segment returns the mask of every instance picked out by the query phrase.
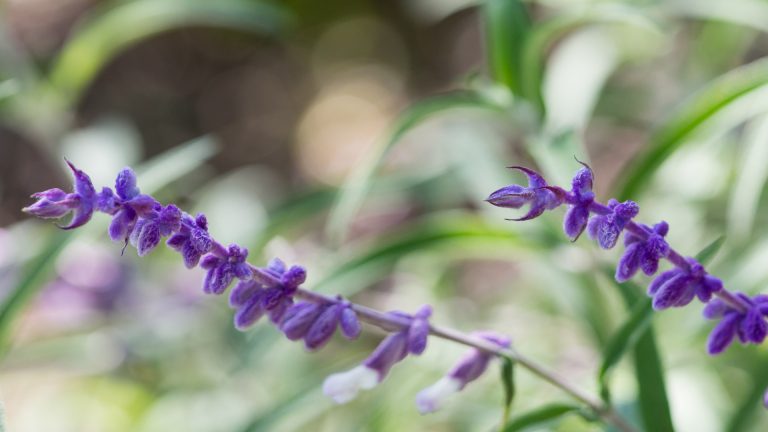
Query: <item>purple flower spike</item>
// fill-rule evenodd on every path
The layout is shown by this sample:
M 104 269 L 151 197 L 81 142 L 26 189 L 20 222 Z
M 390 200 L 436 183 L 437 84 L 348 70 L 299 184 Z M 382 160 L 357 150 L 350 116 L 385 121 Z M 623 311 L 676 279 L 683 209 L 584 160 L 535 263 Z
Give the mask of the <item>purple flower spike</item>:
M 539 216 L 546 210 L 550 210 L 555 208 L 562 204 L 565 198 L 565 192 L 559 189 L 548 186 L 542 176 L 533 170 L 524 167 L 514 166 L 509 168 L 520 170 L 525 173 L 528 178 L 528 187 L 524 187 L 519 185 L 511 185 L 500 189 L 492 193 L 486 200 L 494 206 L 517 209 L 527 204 L 530 204 L 529 210 L 527 214 L 520 218 L 511 220 L 520 221 L 529 220 Z
M 610 249 L 614 247 L 622 231 L 628 222 L 639 213 L 639 206 L 634 202 L 629 200 L 621 203 L 611 198 L 608 205 L 612 212 L 606 215 L 598 215 L 593 217 L 589 222 L 587 227 L 590 238 L 597 240 L 600 247 L 604 249 Z
M 63 226 L 59 225 L 59 228 L 67 230 L 79 227 L 88 222 L 91 218 L 97 202 L 99 198 L 88 175 L 78 169 L 70 162 L 66 161 L 73 174 L 74 182 L 74 192 L 69 194 L 59 189 L 50 189 L 46 191 L 33 194 L 32 197 L 38 199 L 36 203 L 23 209 L 24 212 L 43 218 L 60 218 L 72 211 L 72 218 L 68 224 Z
M 142 194 L 137 186 L 135 173 L 129 168 L 125 168 L 118 174 L 115 184 L 115 189 L 117 196 L 115 200 L 115 209 L 111 212 L 114 216 L 109 227 L 109 233 L 112 240 L 127 242 L 129 238 L 135 230 L 135 226 L 140 216 L 147 216 L 156 211 L 160 205 L 155 199 L 150 196 Z
M 589 207 L 594 201 L 595 195 L 592 190 L 593 184 L 593 171 L 584 163 L 584 168 L 580 169 L 574 177 L 572 181 L 572 189 L 569 193 L 571 205 L 565 216 L 563 227 L 566 234 L 572 241 L 576 241 L 586 228 L 590 213 Z
M 654 226 L 653 229 L 645 225 L 640 225 L 649 235 L 645 240 L 633 233 L 629 232 L 625 234 L 625 243 L 626 249 L 620 260 L 616 270 L 615 279 L 619 282 L 623 282 L 628 280 L 636 274 L 638 270 L 642 269 L 643 273 L 649 276 L 655 274 L 658 269 L 660 259 L 668 255 L 670 248 L 664 237 L 668 231 L 668 224 L 663 221 Z
M 688 269 L 676 268 L 662 273 L 651 282 L 648 289 L 648 295 L 653 297 L 653 307 L 657 310 L 662 310 L 671 307 L 681 307 L 687 305 L 697 296 L 702 302 L 708 302 L 715 292 L 722 290 L 723 286 L 720 280 L 706 273 L 702 265 L 692 258 L 687 258 Z
M 418 410 L 423 414 L 434 412 L 441 408 L 447 398 L 463 389 L 466 385 L 480 377 L 486 370 L 494 355 L 477 349 L 471 349 L 450 372 L 436 383 L 418 393 L 416 400 Z M 510 340 L 506 336 L 485 332 L 474 334 L 503 348 L 510 347 Z
M 708 303 L 703 312 L 704 317 L 708 319 L 721 319 L 710 335 L 707 345 L 707 350 L 710 355 L 715 355 L 724 351 L 737 335 L 741 344 L 759 344 L 763 342 L 768 334 L 768 325 L 765 321 L 765 317 L 768 317 L 768 295 L 759 295 L 752 298 L 742 293 L 735 294 L 745 307 L 746 311 L 735 309 L 720 299 L 715 299 Z
M 204 281 L 204 292 L 210 294 L 220 294 L 224 292 L 235 277 L 245 281 L 252 276 L 252 272 L 246 260 L 248 254 L 248 250 L 233 244 L 227 249 L 226 256 L 222 257 L 215 254 L 208 254 L 201 261 L 200 266 L 208 271 Z
M 211 250 L 213 243 L 211 238 L 207 230 L 207 220 L 201 212 L 194 220 L 189 214 L 184 214 L 181 225 L 181 230 L 169 238 L 166 243 L 170 247 L 181 253 L 186 267 L 191 268 L 195 267 L 198 263 L 202 255 Z

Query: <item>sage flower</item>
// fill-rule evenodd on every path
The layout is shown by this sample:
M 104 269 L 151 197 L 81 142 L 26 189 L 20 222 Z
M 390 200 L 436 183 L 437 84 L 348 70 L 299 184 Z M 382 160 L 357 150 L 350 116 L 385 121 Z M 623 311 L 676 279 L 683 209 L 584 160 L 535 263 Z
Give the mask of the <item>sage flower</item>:
M 592 190 L 593 184 L 593 171 L 585 164 L 581 164 L 585 166 L 577 172 L 572 181 L 572 188 L 569 194 L 569 201 L 570 207 L 566 213 L 563 225 L 564 231 L 571 241 L 576 241 L 585 229 L 587 225 L 590 214 L 590 206 L 594 201 L 595 195 Z
M 204 282 L 204 292 L 210 294 L 220 294 L 224 292 L 235 278 L 246 280 L 252 276 L 252 272 L 246 260 L 248 253 L 247 248 L 241 248 L 235 244 L 231 244 L 225 252 L 221 255 L 212 253 L 205 256 L 199 265 L 204 269 L 208 270 Z
M 629 232 L 625 234 L 624 242 L 626 249 L 620 260 L 616 270 L 615 279 L 619 282 L 623 282 L 628 280 L 636 274 L 638 270 L 642 270 L 646 275 L 651 276 L 657 272 L 659 265 L 659 260 L 668 254 L 670 249 L 668 243 L 664 240 L 669 228 L 667 223 L 663 221 L 651 228 L 646 225 L 638 224 L 647 234 L 645 240 L 636 234 Z
M 493 205 L 499 207 L 518 209 L 529 203 L 529 210 L 527 214 L 520 218 L 508 220 L 522 221 L 529 220 L 538 217 L 546 210 L 554 209 L 563 203 L 564 196 L 549 188 L 543 177 L 535 171 L 528 168 L 517 166 L 512 166 L 511 169 L 516 169 L 525 173 L 528 178 L 528 187 L 514 184 L 500 189 L 492 193 L 486 200 Z
M 705 318 L 720 320 L 711 333 L 707 345 L 707 350 L 712 356 L 721 353 L 730 345 L 736 336 L 742 344 L 759 344 L 764 341 L 768 332 L 768 325 L 765 320 L 768 315 L 768 295 L 758 295 L 752 298 L 742 293 L 735 293 L 736 297 L 740 300 L 745 307 L 745 311 L 741 311 L 730 306 L 720 299 L 714 299 L 706 305 L 703 314 Z
M 653 297 L 653 307 L 657 310 L 662 310 L 671 307 L 681 307 L 687 305 L 696 297 L 705 303 L 710 301 L 714 293 L 723 289 L 723 284 L 719 279 L 706 273 L 704 267 L 692 258 L 687 258 L 688 268 L 676 268 L 662 273 L 653 280 L 648 288 L 648 295 Z
M 604 215 L 595 215 L 588 223 L 587 228 L 589 237 L 597 241 L 599 246 L 604 249 L 610 249 L 614 247 L 622 231 L 629 221 L 639 213 L 639 207 L 634 201 L 627 201 L 620 203 L 612 198 L 608 203 L 611 213 Z

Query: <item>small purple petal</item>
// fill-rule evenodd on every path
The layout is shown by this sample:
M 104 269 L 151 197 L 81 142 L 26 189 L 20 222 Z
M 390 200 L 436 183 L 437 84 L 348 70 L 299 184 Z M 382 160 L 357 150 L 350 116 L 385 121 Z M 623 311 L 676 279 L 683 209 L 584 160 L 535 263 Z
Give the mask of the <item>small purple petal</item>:
M 719 299 L 714 299 L 706 304 L 701 314 L 707 319 L 715 319 L 723 317 L 726 312 L 729 308 L 727 304 L 723 301 Z
M 320 348 L 326 344 L 331 338 L 337 327 L 343 307 L 343 305 L 335 304 L 326 306 L 312 325 L 311 325 L 304 338 L 305 342 L 305 347 L 310 350 L 315 350 Z
M 113 218 L 108 229 L 110 237 L 113 241 L 125 241 L 129 236 L 132 231 L 137 218 L 136 212 L 131 207 L 124 207 L 116 213 Z
M 342 311 L 340 321 L 341 332 L 346 338 L 351 340 L 356 339 L 360 335 L 361 331 L 361 325 L 356 313 L 349 307 L 345 307 Z
M 376 349 L 363 363 L 364 366 L 376 370 L 379 376 L 379 382 L 384 379 L 393 365 L 405 358 L 407 354 L 407 332 L 401 331 L 389 335 L 380 343 Z
M 730 344 L 735 336 L 740 318 L 739 314 L 733 313 L 726 315 L 723 319 L 713 330 L 707 342 L 707 350 L 710 355 L 715 355 L 724 351 Z
M 647 292 L 649 296 L 654 296 L 662 286 L 668 282 L 671 278 L 681 273 L 678 269 L 673 269 L 662 273 L 653 280 L 649 286 Z
M 139 190 L 137 186 L 137 180 L 134 172 L 131 168 L 125 167 L 118 175 L 115 184 L 115 189 L 119 197 L 124 200 L 129 200 L 135 197 L 139 194 Z
M 146 223 L 141 227 L 141 231 L 138 237 L 136 246 L 138 251 L 138 256 L 144 256 L 154 249 L 159 244 L 161 237 L 158 225 L 154 223 Z
M 564 223 L 563 227 L 566 234 L 570 239 L 572 241 L 576 241 L 585 229 L 586 228 L 590 213 L 588 208 L 583 206 L 572 206 L 565 215 Z
M 754 344 L 758 344 L 762 343 L 768 333 L 768 325 L 759 310 L 753 307 L 749 309 L 746 315 L 742 320 L 740 324 L 740 332 L 743 334 L 746 341 Z
M 689 278 L 683 274 L 677 274 L 660 286 L 653 299 L 653 308 L 657 310 L 662 310 L 670 307 L 681 306 L 689 303 L 693 298 L 695 291 L 687 289 L 690 282 Z
M 265 312 L 258 298 L 253 298 L 248 302 L 245 305 L 238 309 L 234 317 L 234 324 L 237 329 L 242 331 L 247 329 L 253 325 L 262 317 Z
M 311 326 L 322 311 L 322 307 L 316 304 L 311 304 L 310 306 L 299 309 L 289 317 L 285 318 L 281 325 L 281 329 L 289 340 L 297 340 L 303 338 L 306 334 Z
M 527 203 L 533 198 L 533 194 L 530 190 L 519 185 L 514 185 L 514 184 L 500 189 L 490 194 L 490 196 L 485 200 L 494 206 L 506 208 L 519 209 Z
M 262 291 L 259 285 L 253 281 L 239 281 L 230 293 L 229 302 L 229 307 L 236 308 L 243 306 L 247 302 L 254 298 L 259 293 Z
M 639 268 L 641 263 L 642 244 L 638 243 L 632 243 L 627 247 L 618 264 L 615 275 L 615 280 L 620 283 L 628 280 L 635 275 Z

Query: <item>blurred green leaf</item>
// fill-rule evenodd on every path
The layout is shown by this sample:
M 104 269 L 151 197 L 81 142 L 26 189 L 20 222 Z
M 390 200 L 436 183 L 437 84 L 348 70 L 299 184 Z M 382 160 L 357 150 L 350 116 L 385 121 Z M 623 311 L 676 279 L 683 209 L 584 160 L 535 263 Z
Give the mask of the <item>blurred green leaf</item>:
M 538 426 L 551 421 L 568 414 L 581 411 L 581 407 L 575 405 L 555 403 L 547 405 L 534 409 L 523 414 L 514 419 L 503 428 L 501 432 L 513 432 L 520 431 L 533 426 Z
M 721 236 L 708 245 L 695 256 L 696 260 L 703 265 L 708 264 L 715 256 L 725 242 L 725 236 Z
M 736 408 L 731 415 L 724 430 L 726 432 L 739 432 L 747 430 L 760 430 L 760 428 L 754 428 L 750 429 L 750 426 L 755 426 L 755 418 L 757 413 L 765 410 L 761 402 L 765 392 L 768 387 L 768 370 L 765 366 L 767 359 L 765 355 L 754 355 L 755 359 L 754 364 L 748 371 L 750 379 L 749 389 L 744 395 L 743 399 L 736 404 Z
M 719 77 L 692 96 L 673 116 L 660 127 L 651 139 L 646 151 L 634 159 L 628 168 L 621 187 L 617 191 L 618 198 L 624 200 L 637 195 L 653 174 L 675 151 L 685 144 L 699 127 L 737 99 L 768 84 L 768 59 L 761 59 L 746 65 L 741 66 Z
M 338 244 L 343 240 L 350 222 L 358 210 L 370 189 L 370 185 L 375 171 L 389 152 L 406 133 L 419 124 L 437 114 L 450 110 L 460 108 L 477 108 L 498 111 L 503 111 L 503 105 L 484 94 L 474 91 L 458 91 L 436 96 L 415 103 L 400 114 L 386 140 L 373 150 L 345 182 L 331 211 L 326 229 L 326 233 L 333 243 Z
M 92 16 L 78 28 L 64 46 L 50 73 L 51 81 L 70 101 L 74 101 L 82 90 L 91 82 L 105 64 L 129 46 L 163 32 L 182 27 L 197 26 L 206 26 L 224 28 L 268 34 L 274 34 L 286 25 L 286 16 L 276 6 L 260 2 L 240 0 L 134 0 L 111 6 Z
M 641 417 L 646 431 L 674 432 L 666 388 L 664 371 L 655 339 L 654 331 L 652 326 L 648 326 L 645 331 L 639 336 L 632 352 L 635 371 L 635 378 L 638 388 L 638 399 Z M 637 305 L 647 301 L 641 287 L 632 281 L 621 283 L 615 282 L 613 269 L 607 268 L 604 273 L 618 290 L 627 307 L 631 309 Z
M 609 373 L 619 361 L 627 350 L 632 348 L 641 335 L 646 331 L 651 321 L 653 310 L 650 300 L 644 300 L 635 304 L 631 313 L 626 321 L 619 329 L 607 345 L 603 355 L 603 360 L 598 375 L 598 382 L 600 390 L 600 394 L 604 401 L 610 402 Z
M 338 258 L 340 264 L 331 270 L 320 280 L 313 284 L 315 290 L 349 295 L 364 288 L 366 283 L 370 283 L 383 276 L 392 265 L 411 252 L 448 247 L 460 249 L 465 257 L 474 245 L 483 249 L 484 253 L 491 253 L 494 246 L 506 250 L 517 248 L 522 251 L 536 250 L 536 246 L 525 242 L 518 238 L 511 232 L 495 226 L 489 226 L 473 215 L 442 215 L 437 217 L 427 218 L 411 224 L 397 232 L 382 236 L 385 240 L 378 240 L 372 243 L 358 245 L 352 252 L 341 254 Z
M 204 162 L 218 152 L 219 144 L 213 136 L 203 136 L 177 146 L 158 155 L 136 167 L 136 171 L 139 178 L 141 188 L 148 193 L 154 193 L 160 188 L 200 167 Z
M 501 358 L 502 363 L 501 368 L 501 379 L 504 392 L 504 397 L 503 418 L 502 425 L 507 424 L 508 422 L 512 403 L 514 399 L 516 388 L 514 374 L 514 361 L 508 358 L 505 357 Z
M 759 207 L 760 198 L 768 180 L 768 166 L 765 162 L 768 158 L 768 115 L 762 115 L 750 122 L 746 133 L 744 149 L 739 162 L 735 170 L 736 179 L 730 193 L 727 216 L 729 237 L 741 243 L 752 237 L 753 228 Z
M 54 230 L 50 236 L 47 243 L 36 258 L 27 264 L 21 274 L 19 282 L 12 288 L 0 307 L 0 357 L 6 353 L 9 347 L 8 340 L 13 322 L 25 306 L 43 286 L 52 271 L 56 259 L 65 246 L 71 239 L 70 233 L 66 231 Z
M 484 15 L 486 30 L 486 49 L 493 78 L 499 83 L 503 85 L 516 95 L 524 96 L 521 91 L 524 86 L 522 74 L 522 66 L 523 48 L 531 28 L 531 21 L 525 6 L 520 0 L 485 0 Z

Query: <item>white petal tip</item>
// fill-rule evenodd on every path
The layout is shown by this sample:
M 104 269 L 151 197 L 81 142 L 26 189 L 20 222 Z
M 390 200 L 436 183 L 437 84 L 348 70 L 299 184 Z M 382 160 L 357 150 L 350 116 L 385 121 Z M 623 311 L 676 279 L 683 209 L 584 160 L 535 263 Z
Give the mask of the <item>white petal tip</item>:
M 344 404 L 349 402 L 355 398 L 360 390 L 366 390 L 374 388 L 378 383 L 378 373 L 374 370 L 361 365 L 348 371 L 334 374 L 327 377 L 323 384 L 323 393 L 331 398 L 338 404 Z

